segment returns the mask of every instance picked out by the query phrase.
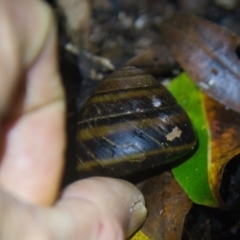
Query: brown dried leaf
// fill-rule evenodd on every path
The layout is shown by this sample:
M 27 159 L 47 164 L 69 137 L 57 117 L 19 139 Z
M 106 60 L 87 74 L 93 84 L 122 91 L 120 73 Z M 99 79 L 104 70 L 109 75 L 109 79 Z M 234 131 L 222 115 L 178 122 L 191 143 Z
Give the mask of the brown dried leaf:
M 145 70 L 148 73 L 154 75 L 159 75 L 166 74 L 172 71 L 172 69 L 176 67 L 177 63 L 170 53 L 169 49 L 168 48 L 165 44 L 161 43 L 152 46 L 148 49 L 143 51 L 134 57 L 127 61 L 128 62 L 124 65 L 130 66 L 134 66 L 141 69 Z
M 208 21 L 189 14 L 178 14 L 160 26 L 160 30 L 162 35 L 170 49 L 171 53 L 185 70 L 198 85 L 201 89 L 218 101 L 230 108 L 236 111 L 240 112 L 240 62 L 237 54 L 240 47 L 240 37 L 226 29 Z
M 209 184 L 212 192 L 215 198 L 221 203 L 222 201 L 219 191 L 219 187 L 221 182 L 223 172 L 226 164 L 234 157 L 240 153 L 240 114 L 230 110 L 226 110 L 224 106 L 204 94 L 204 102 L 206 118 L 209 125 L 210 135 L 210 149 L 209 157 L 208 170 Z
M 182 231 L 185 217 L 192 205 L 192 203 L 174 178 L 170 172 L 165 172 L 160 175 L 154 177 L 146 181 L 140 188 L 144 195 L 147 203 L 148 212 L 148 216 L 146 221 L 140 230 L 148 237 L 152 240 L 177 240 L 181 239 Z

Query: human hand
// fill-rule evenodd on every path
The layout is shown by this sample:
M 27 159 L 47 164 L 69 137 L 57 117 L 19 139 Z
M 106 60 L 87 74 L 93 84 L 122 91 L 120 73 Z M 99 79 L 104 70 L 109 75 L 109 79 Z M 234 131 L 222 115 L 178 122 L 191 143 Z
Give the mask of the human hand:
M 65 107 L 63 90 L 61 86 L 56 59 L 56 29 L 53 16 L 48 6 L 41 1 L 33 0 L 1 0 L 0 5 L 0 33 L 1 37 L 0 56 L 0 144 L 0 239 L 95 239 L 124 239 L 125 234 L 131 234 L 142 222 L 146 216 L 146 211 L 142 194 L 132 185 L 124 181 L 107 178 L 92 178 L 79 181 L 70 185 L 58 196 L 59 186 L 63 167 L 65 138 L 64 129 L 65 125 L 64 118 Z

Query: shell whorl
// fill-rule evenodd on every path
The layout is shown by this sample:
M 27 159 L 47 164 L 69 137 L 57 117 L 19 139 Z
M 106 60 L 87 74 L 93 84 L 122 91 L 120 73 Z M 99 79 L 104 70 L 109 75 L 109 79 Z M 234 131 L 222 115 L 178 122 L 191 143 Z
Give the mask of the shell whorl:
M 78 171 L 92 175 L 102 175 L 119 176 L 129 174 L 169 162 L 173 161 L 185 154 L 194 146 L 196 142 L 195 135 L 188 117 L 167 89 L 160 84 L 155 78 L 141 70 L 133 67 L 125 67 L 115 72 L 97 86 L 93 94 L 86 102 L 79 115 L 77 130 L 77 145 Z

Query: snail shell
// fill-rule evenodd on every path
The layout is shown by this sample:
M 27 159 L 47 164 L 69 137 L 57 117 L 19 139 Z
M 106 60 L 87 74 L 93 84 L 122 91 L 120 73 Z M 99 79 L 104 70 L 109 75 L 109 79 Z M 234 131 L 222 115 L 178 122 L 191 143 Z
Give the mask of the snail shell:
M 84 175 L 96 175 L 119 176 L 126 175 L 171 162 L 181 157 L 190 151 L 194 146 L 196 142 L 196 138 L 190 121 L 187 115 L 167 89 L 160 84 L 155 78 L 141 70 L 133 67 L 124 67 L 111 75 L 105 80 L 98 85 L 93 94 L 85 103 L 79 115 L 77 130 L 77 170 Z

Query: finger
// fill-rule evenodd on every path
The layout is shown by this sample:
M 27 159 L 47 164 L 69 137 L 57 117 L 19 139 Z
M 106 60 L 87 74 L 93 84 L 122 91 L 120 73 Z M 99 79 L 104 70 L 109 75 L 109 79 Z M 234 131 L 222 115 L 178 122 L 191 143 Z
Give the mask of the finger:
M 15 207 L 9 207 L 9 211 L 6 217 L 0 219 L 1 227 L 5 226 L 0 233 L 0 239 L 14 239 L 5 234 L 5 238 L 1 238 L 1 234 L 5 233 L 7 228 L 11 228 L 8 234 L 14 232 L 14 236 L 18 236 L 19 239 L 37 239 L 52 239 L 73 239 L 96 240 L 121 240 L 133 233 L 142 223 L 146 216 L 146 209 L 144 206 L 144 200 L 142 194 L 132 185 L 124 181 L 104 178 L 93 178 L 75 183 L 65 190 L 62 197 L 53 209 L 47 208 L 38 209 L 17 204 L 12 201 L 12 203 Z M 20 222 L 23 222 L 26 227 L 22 227 Z M 7 209 L 1 209 L 1 202 L 0 201 L 0 211 Z
M 101 239 L 112 239 L 110 238 L 105 238 L 110 230 L 111 233 L 111 227 L 112 217 L 118 220 L 116 223 L 123 227 L 124 232 L 128 235 L 132 234 L 146 218 L 146 211 L 144 199 L 140 191 L 136 189 L 133 185 L 126 181 L 100 177 L 96 177 L 92 178 L 86 179 L 77 182 L 71 185 L 63 192 L 62 199 L 58 202 L 58 206 L 62 206 L 66 205 L 68 201 L 72 201 L 75 199 L 81 202 L 82 208 L 80 209 L 85 209 L 84 205 L 86 205 L 86 209 L 89 207 L 89 214 L 93 217 L 89 217 L 89 221 L 86 224 L 88 228 L 93 228 L 92 223 L 96 211 L 99 213 L 99 218 L 95 224 L 100 224 L 99 227 L 103 224 L 101 231 L 102 237 Z M 88 215 L 82 214 L 82 220 Z M 92 212 L 92 208 L 97 210 Z
M 64 133 L 64 96 L 57 67 L 56 54 L 56 32 L 53 15 L 49 8 L 41 1 L 33 1 L 25 0 L 21 1 L 5 0 L 0 3 L 0 10 L 7 9 L 2 18 L 6 27 L 6 37 L 11 44 L 4 44 L 9 48 L 13 47 L 13 51 L 4 51 L 1 44 L 0 51 L 7 55 L 13 63 L 13 71 L 9 68 L 0 69 L 0 72 L 5 73 L 4 78 L 0 78 L 0 85 L 4 87 L 4 91 L 0 92 L 0 115 L 4 120 L 4 124 L 2 121 L 1 144 L 1 150 L 2 159 L 0 173 L 0 186 L 22 198 L 27 201 L 39 204 L 50 204 L 55 200 L 63 167 L 64 145 L 65 138 Z M 15 102 L 19 111 L 9 111 L 10 106 L 14 106 Z M 19 32 L 19 37 L 14 35 Z M 0 54 L 0 62 L 3 61 Z M 22 75 L 22 79 L 18 78 Z
M 0 33 L 2 37 L 0 48 L 0 67 L 1 77 L 0 82 L 2 87 L 0 90 L 0 117 L 4 116 L 9 111 L 13 101 L 16 105 L 16 94 L 19 99 L 23 109 L 28 110 L 38 107 L 54 99 L 62 96 L 62 89 L 60 85 L 57 67 L 56 56 L 56 28 L 54 18 L 51 9 L 43 1 L 35 0 L 23 0 L 19 1 L 9 0 L 2 0 L 0 3 Z M 25 99 L 20 99 L 19 92 L 21 90 L 23 95 L 25 93 Z M 19 89 L 24 85 L 24 89 Z M 54 77 L 52 79 L 48 77 Z

